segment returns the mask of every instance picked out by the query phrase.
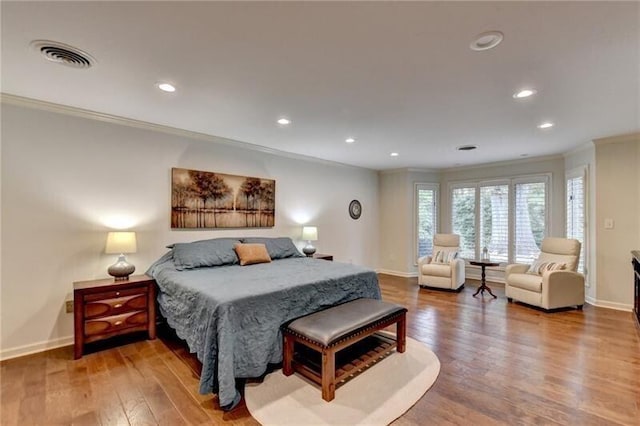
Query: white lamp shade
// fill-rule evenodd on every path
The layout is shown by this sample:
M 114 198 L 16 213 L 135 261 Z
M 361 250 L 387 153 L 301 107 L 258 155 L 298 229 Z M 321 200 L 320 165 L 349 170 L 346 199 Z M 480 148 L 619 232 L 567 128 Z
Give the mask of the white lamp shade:
M 317 227 L 313 226 L 306 226 L 304 227 L 303 228 L 302 235 L 302 239 L 304 240 L 311 241 L 315 241 L 318 239 L 317 234 Z
M 111 254 L 134 253 L 137 251 L 136 237 L 135 232 L 108 232 L 105 250 L 105 254 Z

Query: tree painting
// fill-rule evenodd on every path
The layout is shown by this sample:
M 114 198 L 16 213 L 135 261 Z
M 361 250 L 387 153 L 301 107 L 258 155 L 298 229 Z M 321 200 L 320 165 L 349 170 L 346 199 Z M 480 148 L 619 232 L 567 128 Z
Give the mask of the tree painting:
M 274 227 L 275 209 L 275 180 L 231 175 L 201 171 L 172 168 L 172 205 L 171 224 L 172 228 L 233 228 L 256 227 Z

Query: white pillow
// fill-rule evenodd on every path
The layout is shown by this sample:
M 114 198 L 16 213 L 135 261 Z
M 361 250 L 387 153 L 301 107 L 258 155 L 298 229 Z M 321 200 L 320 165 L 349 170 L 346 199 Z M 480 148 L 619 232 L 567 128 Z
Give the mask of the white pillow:
M 549 272 L 561 270 L 567 270 L 567 263 L 552 262 L 546 261 L 536 260 L 529 268 L 526 273 L 536 275 L 541 275 L 545 272 Z
M 432 263 L 444 264 L 448 264 L 459 256 L 457 251 L 448 251 L 440 250 L 435 252 L 432 259 Z

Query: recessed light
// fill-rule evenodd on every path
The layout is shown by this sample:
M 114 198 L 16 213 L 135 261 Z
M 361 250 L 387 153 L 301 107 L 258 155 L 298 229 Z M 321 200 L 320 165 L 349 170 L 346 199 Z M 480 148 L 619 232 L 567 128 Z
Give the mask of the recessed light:
M 534 89 L 524 89 L 520 91 L 514 94 L 513 93 L 513 98 L 518 99 L 526 98 L 531 96 L 537 93 L 538 92 Z
M 540 124 L 537 126 L 539 129 L 545 129 L 550 128 L 554 126 L 554 123 L 549 122 L 545 122 Z
M 291 121 L 289 119 L 285 118 L 281 118 L 277 120 L 277 123 L 283 125 L 287 125 L 291 123 Z
M 465 145 L 455 148 L 459 151 L 469 151 L 477 149 L 477 146 L 475 145 Z
M 399 153 L 395 152 L 394 152 L 390 153 L 391 158 L 392 157 L 396 157 L 399 156 Z
M 347 143 L 351 143 L 350 144 L 355 142 L 355 139 L 350 137 L 350 138 L 345 139 L 346 144 Z
M 498 31 L 487 31 L 489 32 L 484 32 L 478 35 L 475 39 L 470 45 L 470 48 L 475 51 L 483 51 L 491 49 L 495 47 L 502 42 L 504 36 L 502 32 Z
M 165 92 L 175 92 L 176 90 L 175 86 L 171 85 L 173 84 L 165 83 L 158 83 L 157 86 L 159 89 Z

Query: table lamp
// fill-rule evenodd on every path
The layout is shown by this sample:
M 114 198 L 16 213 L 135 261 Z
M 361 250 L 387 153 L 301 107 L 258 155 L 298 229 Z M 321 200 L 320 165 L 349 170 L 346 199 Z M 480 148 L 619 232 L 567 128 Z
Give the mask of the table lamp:
M 316 251 L 316 248 L 310 243 L 317 240 L 317 227 L 313 226 L 304 226 L 302 233 L 302 239 L 307 241 L 307 245 L 303 248 L 303 252 L 307 257 L 311 257 Z
M 124 253 L 135 253 L 137 250 L 136 237 L 135 232 L 108 232 L 105 250 L 105 254 L 119 254 L 118 260 L 108 268 L 108 273 L 115 278 L 116 281 L 125 280 L 135 271 L 135 266 L 127 262 Z

